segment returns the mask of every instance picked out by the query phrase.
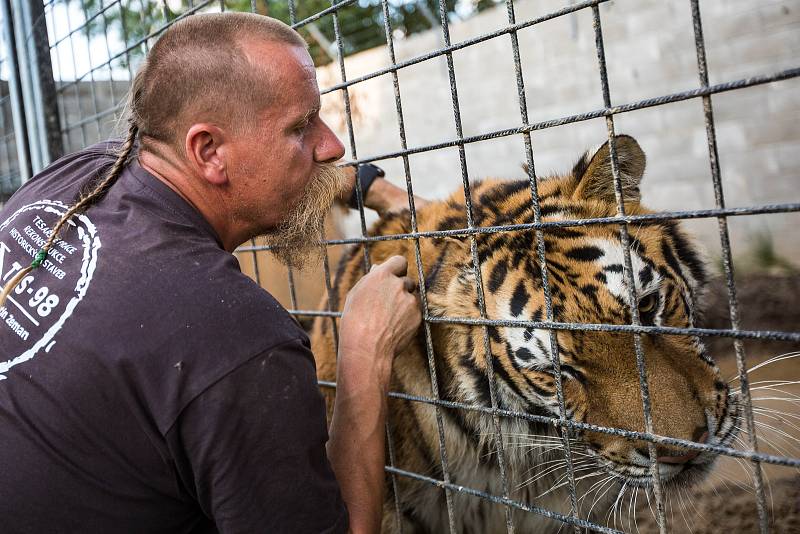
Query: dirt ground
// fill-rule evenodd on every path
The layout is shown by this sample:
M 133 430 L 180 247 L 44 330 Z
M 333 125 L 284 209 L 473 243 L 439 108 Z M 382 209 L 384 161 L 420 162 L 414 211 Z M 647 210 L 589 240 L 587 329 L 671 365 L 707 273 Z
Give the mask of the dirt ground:
M 677 534 L 745 533 L 759 533 L 756 503 L 747 463 L 724 457 L 708 481 L 691 492 L 691 505 L 680 506 L 676 501 L 667 510 L 668 530 Z M 800 459 L 800 385 L 764 381 L 800 381 L 800 356 L 764 366 L 749 374 L 757 421 L 767 426 L 758 426 L 759 451 Z M 740 329 L 800 332 L 800 275 L 746 275 L 736 280 L 740 312 Z M 772 531 L 777 534 L 800 534 L 800 470 L 776 465 L 764 465 L 767 504 Z M 776 341 L 746 340 L 744 346 L 747 368 L 752 367 L 773 357 L 800 350 L 800 344 Z M 710 328 L 730 328 L 726 289 L 722 280 L 716 280 L 709 294 L 706 315 L 702 326 Z M 736 359 L 732 341 L 724 338 L 707 339 L 725 378 L 738 377 Z M 649 508 L 640 505 L 637 514 L 638 533 L 659 532 Z M 764 408 L 784 412 L 780 414 L 762 412 Z M 777 400 L 778 396 L 794 400 Z M 626 526 L 621 529 L 637 531 Z

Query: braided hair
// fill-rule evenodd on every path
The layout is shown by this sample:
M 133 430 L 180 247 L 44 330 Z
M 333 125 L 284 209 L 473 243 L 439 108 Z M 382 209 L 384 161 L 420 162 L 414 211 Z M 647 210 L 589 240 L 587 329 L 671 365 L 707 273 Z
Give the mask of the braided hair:
M 82 193 L 79 198 L 61 217 L 56 224 L 49 238 L 36 255 L 32 263 L 18 272 L 4 287 L 0 295 L 0 306 L 4 305 L 8 296 L 26 275 L 41 265 L 56 242 L 63 227 L 73 216 L 82 213 L 101 199 L 118 179 L 125 167 L 133 151 L 138 134 L 138 127 L 133 116 L 129 120 L 127 135 L 125 140 L 118 152 L 116 160 L 104 177 L 86 192 Z

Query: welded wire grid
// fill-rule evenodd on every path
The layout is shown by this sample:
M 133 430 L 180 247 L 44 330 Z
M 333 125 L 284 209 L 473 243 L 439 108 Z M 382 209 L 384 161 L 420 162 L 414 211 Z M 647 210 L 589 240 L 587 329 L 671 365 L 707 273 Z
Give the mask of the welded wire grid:
M 423 329 L 431 386 L 430 398 L 390 391 L 389 396 L 434 407 L 438 431 L 441 480 L 396 466 L 391 421 L 387 425 L 389 464 L 386 468 L 395 489 L 396 522 L 401 524 L 396 478 L 407 477 L 439 487 L 444 491 L 450 530 L 456 532 L 452 497 L 457 492 L 504 506 L 507 532 L 514 532 L 514 513 L 537 513 L 572 526 L 603 532 L 619 532 L 579 516 L 569 432 L 592 431 L 648 442 L 659 532 L 668 532 L 655 446 L 666 445 L 711 452 L 751 461 L 761 533 L 769 530 L 761 463 L 800 468 L 800 459 L 759 453 L 747 376 L 743 338 L 800 342 L 799 332 L 741 330 L 740 326 L 727 220 L 731 216 L 800 212 L 800 202 L 729 208 L 725 206 L 714 125 L 712 95 L 797 77 L 800 67 L 710 85 L 698 0 L 690 0 L 697 56 L 698 86 L 688 90 L 612 106 L 599 6 L 609 0 L 585 0 L 533 19 L 517 21 L 513 0 L 505 0 L 508 24 L 502 28 L 455 43 L 451 42 L 447 9 L 442 2 L 438 13 L 443 47 L 399 62 L 395 55 L 389 0 L 380 0 L 389 65 L 356 78 L 347 78 L 340 11 L 362 9 L 356 0 L 342 0 L 300 21 L 294 0 L 288 0 L 289 23 L 297 30 L 316 22 L 332 24 L 341 82 L 322 89 L 321 94 L 341 93 L 352 165 L 397 158 L 402 160 L 410 213 L 410 233 L 387 236 L 368 236 L 361 189 L 357 186 L 361 236 L 324 240 L 323 273 L 330 309 L 320 311 L 299 309 L 294 271 L 287 270 L 292 315 L 329 318 L 338 345 L 337 319 L 342 315 L 333 308 L 332 278 L 327 253 L 328 246 L 357 245 L 362 248 L 365 269 L 370 268 L 369 244 L 386 240 L 412 240 L 418 280 L 425 280 L 419 239 L 459 236 L 469 239 L 480 318 L 431 317 L 424 283 L 419 284 L 424 323 Z M 163 22 L 137 38 L 131 32 L 131 14 L 141 13 L 152 4 L 143 0 L 96 1 L 90 14 L 86 2 L 71 3 L 65 0 L 49 0 L 45 6 L 53 66 L 56 76 L 63 141 L 68 152 L 104 138 L 125 103 L 119 84 L 128 84 L 151 42 L 175 21 L 202 10 L 231 8 L 223 0 L 190 1 L 188 7 L 171 19 L 162 0 Z M 699 443 L 654 434 L 641 335 L 654 334 L 733 338 L 736 354 L 749 450 Z M 629 246 L 629 225 L 645 221 L 717 218 L 730 306 L 730 329 L 659 327 L 640 324 Z M 702 100 L 716 208 L 630 216 L 625 213 L 616 152 L 614 118 L 618 114 L 698 98 Z M 547 229 L 616 223 L 623 246 L 625 277 L 632 321 L 629 325 L 567 323 L 554 319 L 544 238 Z M 633 335 L 646 432 L 635 432 L 571 421 L 566 416 L 557 335 L 558 330 L 621 332 Z M 592 111 L 535 122 L 529 121 L 518 38 L 520 31 L 552 19 L 585 10 L 591 10 L 603 107 Z M 531 132 L 603 117 L 606 121 L 618 211 L 615 217 L 542 222 L 539 204 L 535 160 Z M 545 317 L 543 321 L 493 320 L 487 316 L 477 246 L 478 236 L 514 231 L 534 231 L 545 299 Z M 498 409 L 489 333 L 491 327 L 549 329 L 560 417 L 550 417 Z M 452 55 L 455 51 L 508 35 L 519 99 L 520 126 L 468 136 L 463 135 L 456 75 Z M 532 223 L 485 227 L 475 226 L 465 145 L 515 135 L 523 136 L 534 218 Z M 550 425 L 561 434 L 569 477 L 570 514 L 562 514 L 511 498 L 500 418 L 515 418 Z M 489 407 L 444 400 L 439 394 L 431 327 L 444 322 L 481 327 L 490 394 Z M 408 156 L 453 147 L 457 147 L 465 199 L 467 227 L 453 230 L 419 231 Z M 430 145 L 408 147 L 398 71 L 443 56 L 446 61 L 455 130 L 454 137 Z M 442 410 L 460 410 L 480 413 L 492 417 L 502 494 L 496 495 L 455 484 L 451 479 Z M 383 75 L 391 75 L 401 150 L 359 157 L 351 113 L 349 87 Z M 95 33 L 103 34 L 105 57 L 90 63 L 85 72 L 77 72 L 76 54 L 89 45 Z M 238 252 L 251 255 L 255 277 L 261 283 L 257 252 L 271 248 L 252 241 Z M 109 18 L 121 19 L 122 49 L 109 40 Z M 2 150 L 9 151 L 8 129 L 3 127 Z M 90 109 L 85 109 L 83 93 L 88 85 Z M 324 382 L 321 387 L 335 387 L 335 383 Z M 257 11 L 255 0 L 248 7 Z M 0 104 L 8 97 L 2 92 Z

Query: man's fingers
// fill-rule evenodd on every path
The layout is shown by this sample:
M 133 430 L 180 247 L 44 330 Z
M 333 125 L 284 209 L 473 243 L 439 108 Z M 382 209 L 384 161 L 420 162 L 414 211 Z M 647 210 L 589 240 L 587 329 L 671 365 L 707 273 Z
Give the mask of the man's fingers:
M 404 288 L 407 292 L 411 293 L 415 291 L 417 287 L 417 285 L 416 281 L 406 276 L 407 277 L 403 277 L 403 282 Z
M 382 268 L 387 269 L 393 274 L 397 276 L 405 276 L 407 272 L 408 264 L 406 258 L 402 256 L 397 255 L 391 257 L 381 264 Z

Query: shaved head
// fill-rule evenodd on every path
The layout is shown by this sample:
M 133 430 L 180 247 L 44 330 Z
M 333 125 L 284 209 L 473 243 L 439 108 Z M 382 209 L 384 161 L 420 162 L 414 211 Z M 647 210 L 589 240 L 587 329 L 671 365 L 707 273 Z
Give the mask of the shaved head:
M 278 234 L 281 246 L 298 252 L 294 263 L 300 263 L 303 246 L 312 243 L 332 199 L 341 189 L 337 172 L 330 172 L 330 165 L 342 157 L 345 148 L 319 115 L 320 99 L 314 63 L 301 36 L 280 21 L 255 14 L 221 13 L 188 16 L 167 30 L 151 50 L 135 78 L 130 96 L 130 125 L 128 141 L 139 139 L 138 159 L 143 168 L 166 183 L 204 215 L 218 233 L 225 249 L 231 251 L 248 239 L 261 234 Z
M 272 75 L 262 61 L 256 64 L 251 43 L 276 42 L 306 49 L 307 45 L 299 34 L 278 20 L 258 15 L 245 13 L 196 14 L 181 20 L 167 30 L 150 51 L 146 61 L 137 74 L 133 82 L 131 114 L 139 127 L 142 144 L 147 146 L 148 139 L 165 143 L 181 151 L 185 131 L 196 122 L 209 122 L 240 130 L 269 103 Z

